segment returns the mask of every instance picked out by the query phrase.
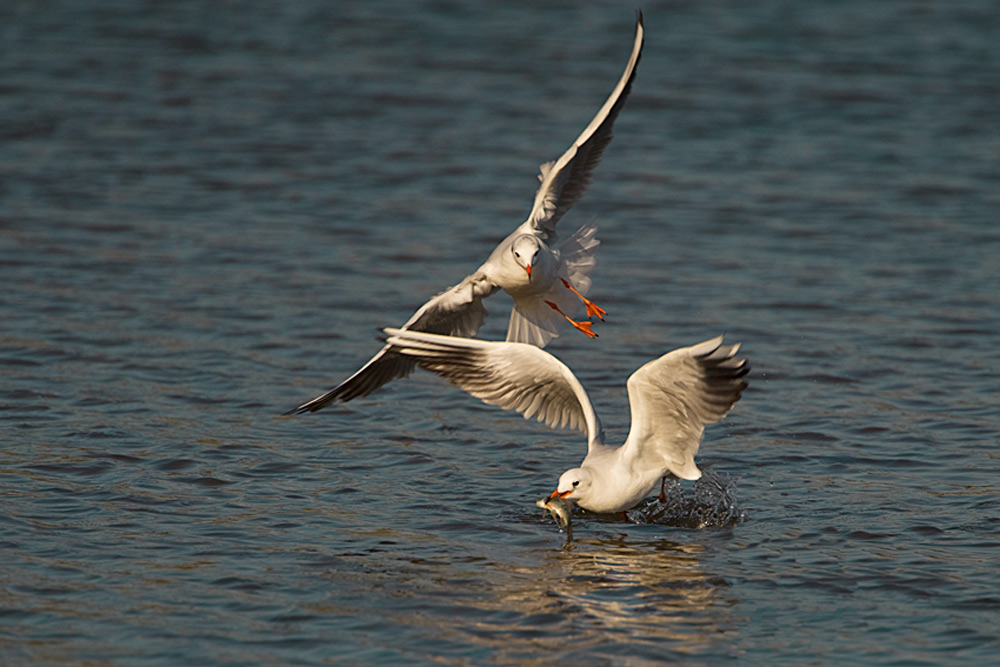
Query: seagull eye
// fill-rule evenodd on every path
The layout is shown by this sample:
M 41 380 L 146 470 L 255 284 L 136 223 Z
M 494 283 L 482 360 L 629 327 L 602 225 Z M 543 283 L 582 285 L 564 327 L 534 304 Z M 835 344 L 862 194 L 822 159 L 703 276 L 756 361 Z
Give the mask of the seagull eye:
M 519 252 L 515 251 L 514 252 L 515 257 L 520 258 L 520 256 Z
M 580 483 L 580 481 L 579 480 L 572 482 L 572 485 L 574 488 L 578 486 Z

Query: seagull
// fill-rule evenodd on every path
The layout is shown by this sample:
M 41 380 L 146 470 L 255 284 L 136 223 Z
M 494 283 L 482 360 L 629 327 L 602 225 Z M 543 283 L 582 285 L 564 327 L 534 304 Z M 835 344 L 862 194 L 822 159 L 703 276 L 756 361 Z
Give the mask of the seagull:
M 516 411 L 554 427 L 568 426 L 588 435 L 588 452 L 581 465 L 563 473 L 548 500 L 563 499 L 595 513 L 623 513 L 640 502 L 660 483 L 661 502 L 667 474 L 688 480 L 698 480 L 702 474 L 694 461 L 706 425 L 722 419 L 739 399 L 747 384 L 743 379 L 750 369 L 745 358 L 736 357 L 740 344 L 723 345 L 723 335 L 688 347 L 676 349 L 642 366 L 629 377 L 627 384 L 631 413 L 631 427 L 625 443 L 617 447 L 606 444 L 601 423 L 583 386 L 567 366 L 545 350 L 527 344 L 452 337 L 386 328 L 387 343 L 426 370 L 436 373 L 485 403 Z
M 417 310 L 401 329 L 465 337 L 475 336 L 485 321 L 487 313 L 482 300 L 502 289 L 514 299 L 514 305 L 509 322 L 507 340 L 544 347 L 551 339 L 559 335 L 558 328 L 564 320 L 589 337 L 596 337 L 590 320 L 595 316 L 603 320 L 606 311 L 585 297 L 591 285 L 589 274 L 594 265 L 597 246 L 596 227 L 586 224 L 556 248 L 556 223 L 580 199 L 590 182 L 593 171 L 612 136 L 613 125 L 629 94 L 641 53 L 644 32 L 641 11 L 637 17 L 633 47 L 627 66 L 613 91 L 587 127 L 557 160 L 541 165 L 538 189 L 528 218 L 497 246 L 483 264 L 459 283 L 435 296 Z M 316 411 L 336 401 L 346 402 L 370 394 L 391 380 L 409 375 L 415 366 L 413 360 L 397 354 L 388 344 L 355 373 L 330 391 L 286 413 L 297 414 Z M 570 315 L 582 303 L 586 308 L 588 321 L 575 321 Z

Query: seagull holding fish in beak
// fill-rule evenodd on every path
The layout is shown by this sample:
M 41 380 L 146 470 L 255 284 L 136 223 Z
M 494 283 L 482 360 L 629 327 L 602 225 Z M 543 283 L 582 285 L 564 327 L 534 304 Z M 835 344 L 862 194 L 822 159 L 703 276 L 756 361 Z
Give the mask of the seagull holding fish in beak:
M 553 426 L 567 426 L 587 433 L 589 451 L 580 466 L 563 472 L 550 498 L 571 501 L 587 510 L 599 513 L 622 513 L 638 504 L 660 483 L 661 498 L 667 474 L 688 480 L 698 480 L 702 474 L 694 461 L 706 425 L 723 418 L 741 397 L 749 367 L 745 359 L 736 356 L 740 344 L 723 345 L 723 336 L 669 352 L 637 369 L 627 380 L 632 423 L 625 443 L 617 447 L 605 444 L 602 426 L 584 388 L 568 367 L 546 351 L 531 345 L 435 335 L 396 329 L 385 329 L 388 344 L 423 368 L 437 374 L 486 403 L 510 409 Z

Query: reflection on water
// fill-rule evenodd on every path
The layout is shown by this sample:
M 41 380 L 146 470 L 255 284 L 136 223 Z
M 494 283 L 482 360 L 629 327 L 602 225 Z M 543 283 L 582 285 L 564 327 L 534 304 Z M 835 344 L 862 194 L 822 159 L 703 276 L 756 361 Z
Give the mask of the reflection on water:
M 586 619 L 587 630 L 597 641 L 636 645 L 640 643 L 648 646 L 651 653 L 664 648 L 662 641 L 666 639 L 671 650 L 683 653 L 701 653 L 725 632 L 714 608 L 728 604 L 719 595 L 720 580 L 704 572 L 698 558 L 703 548 L 696 544 L 683 544 L 666 541 L 632 543 L 624 537 L 607 540 L 580 538 L 570 547 L 545 560 L 545 567 L 549 569 L 546 595 L 556 598 L 559 605 L 572 605 L 579 616 Z
M 364 588 L 392 585 L 399 608 L 389 613 L 396 625 L 416 630 L 437 626 L 443 637 L 486 648 L 496 661 L 541 664 L 553 661 L 553 656 L 592 663 L 594 659 L 625 655 L 654 661 L 702 653 L 732 640 L 736 632 L 729 610 L 736 603 L 722 578 L 704 571 L 700 558 L 705 548 L 696 542 L 681 543 L 665 540 L 621 535 L 601 538 L 583 537 L 566 548 L 540 548 L 536 560 L 514 564 L 487 558 L 399 558 L 389 555 L 367 556 L 363 566 L 378 583 L 367 582 Z

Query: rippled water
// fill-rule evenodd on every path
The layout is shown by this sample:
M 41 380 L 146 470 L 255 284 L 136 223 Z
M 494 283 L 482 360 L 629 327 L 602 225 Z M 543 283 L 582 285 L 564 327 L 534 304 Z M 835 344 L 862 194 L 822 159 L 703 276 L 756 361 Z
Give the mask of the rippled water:
M 538 163 L 557 157 L 597 109 L 626 62 L 634 16 L 614 3 L 408 3 L 10 2 L 0 7 L 0 351 L 3 445 L 0 463 L 0 662 L 7 664 L 325 664 L 332 663 L 701 664 L 984 664 L 1000 651 L 1000 458 L 997 454 L 1000 280 L 1000 15 L 989 1 L 930 2 L 666 3 L 644 4 L 648 41 L 634 89 L 590 192 L 560 225 L 564 234 L 596 218 L 603 238 L 592 296 L 610 312 L 596 342 L 567 333 L 548 348 L 578 372 L 613 437 L 625 438 L 628 416 L 623 379 L 651 357 L 723 332 L 741 342 L 754 368 L 747 393 L 728 419 L 709 429 L 698 462 L 731 485 L 743 521 L 719 528 L 577 516 L 572 546 L 533 502 L 583 457 L 584 441 L 481 404 L 424 373 L 354 403 L 290 420 L 275 417 L 347 376 L 377 349 L 376 328 L 401 323 L 426 298 L 472 270 L 528 211 Z M 497 295 L 483 337 L 501 338 L 510 302 Z

